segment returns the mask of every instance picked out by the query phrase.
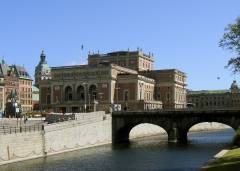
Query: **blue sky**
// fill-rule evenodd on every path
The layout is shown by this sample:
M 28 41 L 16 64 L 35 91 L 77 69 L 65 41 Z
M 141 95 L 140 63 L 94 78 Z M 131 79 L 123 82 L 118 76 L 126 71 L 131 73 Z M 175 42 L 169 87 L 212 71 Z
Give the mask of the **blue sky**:
M 155 69 L 161 69 L 174 68 L 179 69 L 187 73 L 188 79 L 188 88 L 196 90 L 205 89 L 224 89 L 229 88 L 232 81 L 235 77 L 240 84 L 239 75 L 234 76 L 231 71 L 224 68 L 229 58 L 234 55 L 218 47 L 218 43 L 223 34 L 225 28 L 228 24 L 233 22 L 240 13 L 240 0 L 121 0 L 0 0 L 0 57 L 4 59 L 8 64 L 15 64 L 24 65 L 32 76 L 34 75 L 34 68 L 38 63 L 41 50 L 44 49 L 47 56 L 47 62 L 52 66 L 66 65 L 86 63 L 88 51 L 95 52 L 105 53 L 118 50 L 136 50 L 138 46 L 143 49 L 146 53 L 150 52 L 154 54 L 155 58 Z M 81 44 L 85 45 L 82 52 L 81 49 Z

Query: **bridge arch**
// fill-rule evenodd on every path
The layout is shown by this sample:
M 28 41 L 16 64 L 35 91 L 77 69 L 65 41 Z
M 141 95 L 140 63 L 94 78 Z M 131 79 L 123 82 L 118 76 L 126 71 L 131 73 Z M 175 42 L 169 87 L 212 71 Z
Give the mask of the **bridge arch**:
M 207 123 L 216 123 L 223 124 L 231 128 L 236 131 L 238 128 L 238 126 L 236 126 L 230 121 L 232 120 L 226 120 L 228 119 L 223 120 L 219 120 L 217 119 L 214 121 L 205 121 L 204 119 L 204 121 L 197 119 L 199 120 L 197 120 L 194 122 L 189 123 L 186 127 L 186 131 L 189 132 L 190 129 L 194 126 L 198 124 L 209 122 Z
M 139 124 L 135 126 L 130 130 L 129 135 L 129 139 L 135 138 L 139 138 L 147 136 L 159 134 L 163 134 L 167 135 L 166 129 L 165 131 L 161 126 L 153 124 L 147 123 L 142 123 L 140 124 Z
M 112 138 L 113 138 L 114 143 L 117 142 L 129 142 L 130 136 L 130 131 L 142 124 L 149 124 L 157 126 L 163 132 L 168 136 L 168 140 L 171 135 L 171 125 L 170 127 L 169 122 L 161 122 L 155 121 L 157 122 L 151 122 L 144 121 L 140 122 L 131 122 L 125 123 L 121 126 L 117 126 L 117 124 L 112 124 L 116 126 L 113 132 Z
M 230 126 L 222 123 L 216 122 L 201 122 L 199 123 L 198 123 L 194 125 L 188 129 L 188 133 L 192 131 L 205 131 L 213 129 L 217 130 L 218 129 L 231 129 L 235 130 Z
M 199 117 L 194 119 L 187 121 L 189 122 L 185 121 L 185 125 L 178 125 L 178 138 L 177 138 L 179 142 L 187 142 L 188 140 L 188 134 L 191 128 L 199 124 L 208 122 L 209 123 L 216 123 L 223 124 L 231 128 L 235 131 L 238 129 L 239 125 L 238 124 L 234 124 L 237 122 L 232 122 L 234 121 L 230 118 L 214 118 L 216 119 L 206 118 L 205 119 L 200 117 Z

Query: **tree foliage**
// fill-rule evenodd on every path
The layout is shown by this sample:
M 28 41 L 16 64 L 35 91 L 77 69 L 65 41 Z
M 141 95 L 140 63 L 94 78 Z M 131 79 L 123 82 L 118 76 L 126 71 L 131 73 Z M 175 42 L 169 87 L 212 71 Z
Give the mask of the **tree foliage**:
M 225 49 L 229 50 L 234 53 L 234 56 L 230 58 L 230 59 L 228 62 L 227 67 L 231 67 L 234 73 L 240 73 L 240 18 L 239 16 L 236 20 L 236 22 L 232 24 L 229 24 L 225 29 L 224 35 L 223 36 L 218 45 L 224 49 Z

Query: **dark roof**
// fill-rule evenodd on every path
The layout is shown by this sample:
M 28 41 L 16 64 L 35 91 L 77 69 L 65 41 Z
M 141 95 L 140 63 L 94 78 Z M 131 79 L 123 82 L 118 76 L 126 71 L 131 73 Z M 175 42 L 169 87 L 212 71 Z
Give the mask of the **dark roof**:
M 0 77 L 2 77 L 6 76 L 9 69 L 10 69 L 8 65 L 6 64 L 4 64 L 0 63 Z
M 224 90 L 205 90 L 195 91 L 191 91 L 191 90 L 186 93 L 190 95 L 205 94 L 219 94 L 230 93 L 230 90 L 226 90 L 228 89 Z
M 22 66 L 12 65 L 11 68 L 12 66 L 15 70 L 16 74 L 19 78 L 27 79 L 31 79 L 30 75 L 28 73 L 24 67 Z

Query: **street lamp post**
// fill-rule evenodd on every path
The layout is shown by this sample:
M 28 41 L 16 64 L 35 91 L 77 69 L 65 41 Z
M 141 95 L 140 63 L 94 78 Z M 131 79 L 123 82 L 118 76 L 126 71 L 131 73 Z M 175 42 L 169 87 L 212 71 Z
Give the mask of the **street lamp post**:
M 142 100 L 142 89 L 143 83 L 140 83 L 140 100 Z
M 17 125 L 18 127 L 18 122 L 17 111 L 18 107 L 17 109 L 18 103 L 17 105 L 16 98 L 14 101 L 16 102 L 13 102 L 14 112 L 15 118 L 17 118 Z
M 117 111 L 119 111 L 118 108 L 119 110 L 118 97 L 118 92 L 120 88 L 118 87 L 118 83 L 115 85 L 117 85 L 115 89 L 116 89 L 116 99 L 117 107 Z
M 102 97 L 103 93 L 101 92 L 98 93 L 99 97 L 99 98 L 98 102 L 99 100 L 98 106 L 98 110 L 100 110 L 100 103 L 102 106 L 101 102 L 102 102 Z M 102 108 L 103 108 L 104 107 L 102 107 Z
M 86 114 L 86 101 L 87 95 L 86 97 L 87 93 L 86 95 L 87 91 L 87 85 L 88 84 L 84 83 L 83 84 L 85 88 L 83 89 L 85 90 L 84 95 L 84 111 Z
M 88 108 L 90 113 L 90 97 L 91 97 L 89 92 L 88 95 Z

